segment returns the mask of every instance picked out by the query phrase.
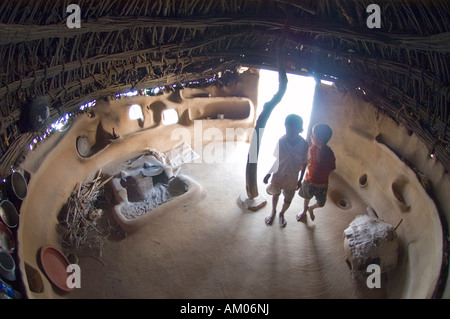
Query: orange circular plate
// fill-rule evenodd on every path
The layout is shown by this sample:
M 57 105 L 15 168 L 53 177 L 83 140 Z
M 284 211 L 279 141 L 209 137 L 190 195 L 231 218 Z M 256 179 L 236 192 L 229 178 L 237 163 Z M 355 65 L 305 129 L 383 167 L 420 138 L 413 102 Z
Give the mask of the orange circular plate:
M 70 273 L 66 272 L 68 264 L 70 264 L 66 257 L 57 249 L 53 247 L 49 246 L 45 246 L 41 248 L 40 255 L 41 264 L 43 268 L 45 273 L 51 282 L 56 286 L 62 290 L 68 292 L 72 291 L 75 288 L 69 288 L 67 285 L 67 279 Z

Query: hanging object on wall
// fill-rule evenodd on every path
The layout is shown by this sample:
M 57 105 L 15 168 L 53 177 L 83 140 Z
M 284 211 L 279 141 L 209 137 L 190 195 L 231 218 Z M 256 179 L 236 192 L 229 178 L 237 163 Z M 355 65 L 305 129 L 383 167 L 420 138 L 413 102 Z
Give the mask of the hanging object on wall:
M 29 101 L 23 108 L 23 113 L 21 117 L 21 120 L 26 123 L 27 128 L 33 131 L 38 131 L 42 129 L 45 125 L 49 117 L 50 113 L 49 106 L 50 104 L 45 96 L 39 96 Z
M 5 279 L 12 282 L 16 280 L 16 266 L 15 261 L 12 255 L 7 251 L 2 248 L 0 248 L 0 275 L 2 279 Z
M 14 229 L 18 226 L 19 222 L 19 215 L 15 206 L 8 200 L 4 200 L 0 202 L 0 218 L 3 223 L 11 229 Z
M 2 222 L 0 220 L 0 248 L 5 250 L 12 254 L 15 251 L 16 245 L 14 236 L 10 229 Z
M 15 203 L 20 202 L 24 200 L 27 194 L 27 181 L 24 175 L 19 171 L 13 171 L 4 181 L 0 187 L 4 190 L 4 192 L 9 200 Z

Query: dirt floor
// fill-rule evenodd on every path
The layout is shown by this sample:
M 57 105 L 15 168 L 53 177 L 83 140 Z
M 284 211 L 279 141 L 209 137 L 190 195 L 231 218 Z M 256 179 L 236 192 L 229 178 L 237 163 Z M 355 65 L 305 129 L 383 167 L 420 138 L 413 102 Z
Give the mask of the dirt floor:
M 386 289 L 369 289 L 364 285 L 353 281 L 349 269 L 344 260 L 343 231 L 355 216 L 366 213 L 365 205 L 337 174 L 332 175 L 330 189 L 337 188 L 348 196 L 352 208 L 345 210 L 341 209 L 329 198 L 325 207 L 317 211 L 315 221 L 296 222 L 295 216 L 303 207 L 303 199 L 296 195 L 286 215 L 288 226 L 282 230 L 276 218 L 272 226 L 265 226 L 264 217 L 271 211 L 271 197 L 265 193 L 265 184 L 259 183 L 259 193 L 268 199 L 268 204 L 255 213 L 239 204 L 238 198 L 245 188 L 245 161 L 232 161 L 228 163 L 193 163 L 184 165 L 180 173 L 191 177 L 206 189 L 206 197 L 196 204 L 158 213 L 142 228 L 126 237 L 114 236 L 105 242 L 101 259 L 88 254 L 80 256 L 81 277 L 82 287 L 62 296 L 69 298 L 384 298 Z M 245 152 L 238 156 L 233 158 L 245 158 Z

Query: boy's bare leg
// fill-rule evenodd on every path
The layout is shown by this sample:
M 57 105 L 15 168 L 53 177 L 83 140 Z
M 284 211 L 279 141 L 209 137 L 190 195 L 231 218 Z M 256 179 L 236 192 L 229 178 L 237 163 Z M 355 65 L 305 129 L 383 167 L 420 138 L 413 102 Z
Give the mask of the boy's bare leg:
M 311 220 L 314 221 L 315 217 L 315 216 L 313 212 L 314 209 L 319 207 L 318 203 L 315 203 L 315 204 L 307 208 L 307 209 L 310 214 Z
M 311 201 L 308 199 L 304 199 L 304 208 L 302 213 L 296 215 L 297 222 L 298 221 L 300 221 L 304 214 L 307 212 L 309 203 Z
M 271 225 L 276 215 L 276 208 L 278 203 L 279 197 L 281 195 L 277 194 L 279 195 L 273 195 L 272 200 L 272 211 L 270 215 L 265 218 L 265 222 L 267 225 Z
M 286 227 L 287 223 L 287 222 L 284 217 L 284 213 L 286 212 L 290 205 L 290 203 L 284 202 L 281 210 L 279 216 L 279 222 L 281 227 Z

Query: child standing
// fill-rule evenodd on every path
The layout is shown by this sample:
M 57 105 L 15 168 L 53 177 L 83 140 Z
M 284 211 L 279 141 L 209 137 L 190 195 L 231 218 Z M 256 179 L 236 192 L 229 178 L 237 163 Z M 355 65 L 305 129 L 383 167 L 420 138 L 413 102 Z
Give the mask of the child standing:
M 299 192 L 299 195 L 305 199 L 304 204 L 304 209 L 302 213 L 296 215 L 297 221 L 300 221 L 304 214 L 308 211 L 313 222 L 315 218 L 314 213 L 314 209 L 325 205 L 327 195 L 329 174 L 336 169 L 334 153 L 327 144 L 332 135 L 332 130 L 327 124 L 317 124 L 313 127 L 311 139 L 313 144 L 309 150 L 309 161 L 305 180 L 301 185 Z M 310 201 L 310 200 L 314 195 L 317 201 L 313 206 L 308 206 Z
M 283 192 L 284 202 L 279 215 L 279 222 L 281 227 L 285 227 L 287 223 L 283 215 L 289 207 L 297 189 L 301 184 L 306 167 L 308 152 L 308 143 L 299 135 L 303 130 L 303 121 L 301 117 L 292 113 L 286 117 L 285 122 L 286 134 L 279 139 L 274 155 L 277 158 L 274 164 L 263 180 L 266 185 L 272 173 L 274 173 L 270 184 L 267 188 L 267 193 L 273 196 L 272 201 L 272 211 L 270 215 L 265 218 L 265 224 L 271 225 L 276 215 L 276 210 L 280 194 Z M 298 179 L 298 174 L 301 169 L 300 179 Z

